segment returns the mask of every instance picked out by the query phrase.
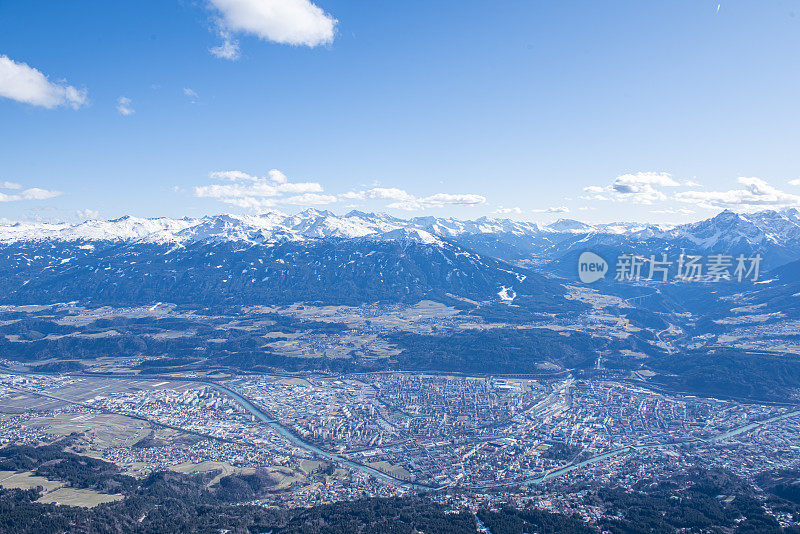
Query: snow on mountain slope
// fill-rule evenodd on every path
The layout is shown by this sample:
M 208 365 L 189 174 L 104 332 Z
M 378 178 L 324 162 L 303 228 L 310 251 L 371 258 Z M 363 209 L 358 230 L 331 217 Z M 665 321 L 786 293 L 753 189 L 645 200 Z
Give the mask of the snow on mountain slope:
M 0 225 L 0 242 L 8 243 L 19 241 L 44 241 L 48 240 L 65 241 L 114 241 L 118 240 L 127 241 L 139 240 L 147 237 L 153 241 L 169 241 L 177 233 L 193 225 L 193 219 L 176 219 L 162 218 L 146 219 L 127 216 L 122 218 L 106 221 L 90 220 L 74 225 L 63 223 L 33 223 L 21 222 L 10 224 Z
M 465 239 L 471 236 L 496 236 L 542 244 L 563 242 L 571 246 L 599 239 L 607 242 L 620 240 L 639 241 L 655 239 L 679 242 L 707 250 L 720 246 L 729 247 L 736 244 L 794 246 L 800 245 L 800 212 L 795 209 L 742 214 L 725 211 L 710 219 L 674 227 L 634 223 L 614 223 L 595 225 L 563 219 L 546 226 L 530 222 L 482 217 L 474 220 L 428 217 L 401 219 L 389 215 L 352 211 L 344 215 L 313 209 L 309 209 L 294 215 L 271 212 L 259 215 L 244 215 L 230 214 L 182 219 L 124 217 L 108 221 L 90 220 L 78 224 L 25 222 L 0 224 L 0 244 L 27 241 L 108 241 L 181 244 L 204 241 L 222 241 L 256 243 L 269 243 L 337 238 L 342 239 L 364 238 L 381 240 L 402 239 L 431 243 L 441 239 Z

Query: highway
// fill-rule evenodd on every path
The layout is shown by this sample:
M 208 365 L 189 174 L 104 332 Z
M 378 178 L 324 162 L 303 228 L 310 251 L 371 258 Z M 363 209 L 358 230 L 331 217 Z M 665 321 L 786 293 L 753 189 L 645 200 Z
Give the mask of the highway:
M 212 387 L 233 399 L 260 421 L 273 429 L 298 447 L 306 450 L 318 457 L 339 463 L 393 485 L 423 491 L 434 491 L 444 489 L 451 486 L 437 487 L 405 481 L 363 464 L 353 461 L 331 452 L 326 451 L 302 439 L 253 402 L 227 387 L 219 383 L 198 378 L 178 377 L 163 375 L 148 377 L 136 375 L 125 376 L 121 375 L 85 373 L 81 376 L 88 376 L 134 380 L 164 380 L 200 383 Z M 740 426 L 703 440 L 696 439 L 651 445 L 632 445 L 601 453 L 576 463 L 570 463 L 554 469 L 538 477 L 500 484 L 481 484 L 473 486 L 458 486 L 465 489 L 485 489 L 544 483 L 582 468 L 622 454 L 657 448 L 666 448 L 682 445 L 697 445 L 711 444 L 743 434 L 768 424 L 800 415 L 800 408 L 762 420 Z M 37 393 L 64 402 L 74 402 L 68 400 Z M 14 374 L 24 375 L 29 373 L 10 371 Z

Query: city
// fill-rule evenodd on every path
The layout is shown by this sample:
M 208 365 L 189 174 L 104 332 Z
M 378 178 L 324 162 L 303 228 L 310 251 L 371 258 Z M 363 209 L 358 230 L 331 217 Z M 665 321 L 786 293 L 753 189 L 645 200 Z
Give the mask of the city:
M 453 498 L 466 494 L 489 492 L 484 500 L 498 506 L 507 501 L 541 493 L 540 487 L 557 479 L 560 484 L 584 480 L 633 483 L 636 471 L 647 470 L 650 463 L 668 463 L 674 469 L 703 465 L 728 469 L 747 479 L 765 470 L 794 467 L 800 442 L 800 412 L 780 406 L 756 405 L 659 393 L 625 381 L 564 380 L 544 381 L 390 373 L 333 377 L 282 378 L 274 376 L 240 377 L 218 383 L 158 378 L 105 378 L 11 374 L 0 375 L 3 441 L 37 444 L 71 432 L 82 434 L 87 452 L 137 472 L 225 464 L 236 470 L 264 468 L 281 481 L 276 488 L 292 488 L 291 496 L 276 490 L 264 504 L 299 504 L 313 495 L 315 502 L 332 502 L 360 495 L 401 495 L 411 490 L 412 482 Z M 91 419 L 106 414 L 134 420 L 142 427 L 138 441 L 115 435 L 112 442 L 100 440 Z M 248 399 L 303 442 L 290 441 L 226 393 L 229 388 Z M 17 413 L 29 401 L 61 400 L 71 404 L 54 407 L 52 403 Z M 368 466 L 389 477 L 367 475 L 359 467 Z

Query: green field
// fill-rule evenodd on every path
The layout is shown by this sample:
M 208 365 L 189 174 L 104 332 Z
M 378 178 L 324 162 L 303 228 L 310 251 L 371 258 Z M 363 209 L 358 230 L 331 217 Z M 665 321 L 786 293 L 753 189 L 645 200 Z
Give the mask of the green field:
M 205 461 L 197 464 L 189 463 L 184 463 L 169 467 L 170 470 L 186 474 L 204 473 L 218 470 L 221 472 L 207 484 L 210 486 L 216 484 L 223 477 L 236 473 L 250 473 L 254 469 L 242 469 L 236 468 L 227 463 L 211 461 Z
M 101 451 L 111 447 L 130 446 L 149 434 L 151 426 L 145 422 L 123 416 L 110 414 L 60 414 L 53 417 L 44 417 L 31 419 L 28 423 L 29 427 L 36 428 L 58 436 L 64 436 L 73 433 L 86 433 L 87 444 L 94 450 Z
M 411 475 L 406 469 L 401 466 L 393 465 L 388 462 L 384 461 L 378 462 L 373 462 L 367 465 L 379 471 L 383 472 L 401 480 L 407 480 Z
M 83 489 L 62 487 L 46 494 L 41 497 L 38 502 L 91 508 L 100 504 L 121 500 L 125 497 L 121 495 L 115 495 L 100 493 L 90 489 Z
M 41 486 L 45 493 L 55 490 L 64 486 L 63 482 L 50 480 L 39 476 L 36 476 L 31 472 L 14 473 L 16 472 L 1 471 L 0 474 L 0 486 L 9 489 L 31 489 Z

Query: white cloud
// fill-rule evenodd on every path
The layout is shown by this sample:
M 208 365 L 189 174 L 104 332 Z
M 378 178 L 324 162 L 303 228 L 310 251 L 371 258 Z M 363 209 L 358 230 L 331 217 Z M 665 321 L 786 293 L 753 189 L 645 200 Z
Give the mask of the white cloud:
M 124 96 L 120 96 L 117 101 L 117 105 L 116 109 L 121 115 L 126 116 L 132 115 L 135 111 L 132 107 L 132 102 L 130 98 Z
M 290 181 L 283 173 L 276 169 L 272 169 L 263 177 L 256 176 L 240 171 L 217 171 L 209 174 L 210 178 L 223 183 L 214 183 L 194 187 L 194 197 L 210 198 L 243 208 L 255 210 L 273 207 L 280 204 L 303 205 L 323 205 L 348 200 L 376 200 L 393 201 L 386 206 L 390 208 L 412 211 L 449 205 L 473 206 L 486 203 L 486 199 L 482 196 L 474 194 L 461 194 L 439 193 L 426 197 L 417 197 L 401 189 L 396 188 L 376 187 L 365 190 L 347 192 L 337 195 L 326 194 L 321 184 L 313 181 L 299 182 Z
M 646 205 L 672 200 L 707 209 L 730 209 L 742 211 L 756 209 L 800 206 L 800 195 L 785 192 L 769 184 L 760 178 L 742 177 L 737 179 L 742 188 L 723 191 L 710 191 L 696 190 L 703 187 L 698 181 L 688 180 L 678 182 L 669 173 L 639 172 L 619 176 L 608 186 L 589 186 L 584 188 L 585 196 L 579 197 L 585 200 L 603 200 L 617 202 L 629 202 Z M 691 209 L 667 206 L 650 212 L 656 214 L 675 214 L 686 215 L 694 213 Z M 667 189 L 676 187 L 693 189 L 680 191 L 667 195 Z M 792 185 L 800 185 L 800 179 L 788 181 Z
M 23 186 L 21 184 L 14 182 L 7 181 L 4 181 L 0 182 L 0 189 L 22 189 Z
M 240 171 L 216 171 L 210 173 L 209 176 L 213 179 L 236 181 L 245 180 L 256 181 L 259 179 L 256 177 Z
M 431 208 L 442 207 L 446 205 L 463 205 L 468 206 L 486 203 L 485 197 L 474 194 L 461 194 L 439 193 L 426 197 L 417 197 L 404 190 L 396 188 L 375 187 L 367 190 L 347 192 L 339 195 L 340 199 L 355 200 L 390 200 L 395 201 L 387 205 L 387 208 L 409 211 L 416 211 Z
M 406 201 L 414 201 L 415 197 L 412 195 L 401 189 L 395 188 L 386 188 L 376 187 L 368 190 L 345 193 L 339 196 L 345 199 L 358 200 L 381 199 L 385 200 Z
M 289 180 L 282 172 L 276 169 L 271 169 L 268 173 L 269 178 L 274 182 L 279 183 L 285 183 Z
M 676 187 L 682 185 L 672 178 L 670 174 L 662 172 L 640 172 L 624 174 L 616 177 L 612 183 L 605 187 L 597 186 L 584 187 L 584 191 L 590 195 L 579 197 L 585 200 L 608 200 L 622 202 L 631 202 L 639 204 L 652 204 L 657 201 L 666 200 L 667 195 L 659 189 L 667 187 Z
M 681 185 L 672 178 L 670 174 L 661 172 L 639 172 L 634 174 L 626 174 L 618 176 L 614 181 L 612 185 L 615 190 L 622 192 L 635 192 L 645 185 L 659 186 L 664 187 L 673 187 Z
M 189 97 L 190 101 L 192 104 L 196 104 L 199 100 L 199 95 L 193 89 L 189 88 L 185 88 L 184 87 L 183 92 L 185 96 Z
M 655 201 L 666 200 L 666 195 L 657 188 L 662 187 L 675 187 L 681 185 L 670 177 L 667 173 L 642 172 L 633 174 L 625 174 L 617 177 L 611 185 L 610 190 L 615 197 L 619 200 L 629 200 L 635 203 L 646 204 L 650 204 Z
M 99 219 L 100 215 L 98 211 L 89 209 L 85 209 L 76 211 L 76 216 L 80 221 L 93 220 Z
M 0 96 L 21 102 L 50 109 L 66 105 L 76 109 L 88 103 L 87 93 L 86 89 L 78 89 L 63 82 L 53 84 L 46 76 L 36 69 L 25 64 L 16 62 L 4 55 L 0 55 Z
M 223 41 L 220 45 L 213 47 L 209 49 L 210 53 L 216 57 L 222 59 L 226 59 L 234 62 L 240 58 L 240 49 L 238 41 L 232 38 L 229 32 L 225 31 L 220 31 L 220 37 L 222 37 Z
M 686 208 L 665 208 L 667 209 L 656 210 L 652 210 L 651 213 L 656 214 L 676 214 L 687 215 L 695 213 L 694 211 Z
M 495 213 L 500 214 L 520 214 L 522 213 L 522 209 L 518 207 L 507 207 L 499 206 L 497 210 L 495 210 Z
M 274 207 L 276 204 L 274 200 L 268 199 L 249 197 L 245 197 L 241 198 L 218 198 L 221 202 L 239 207 L 245 209 L 256 211 L 267 209 Z
M 543 209 L 536 209 L 530 210 L 534 213 L 569 213 L 570 211 L 568 207 L 562 206 L 556 207 L 551 207 Z
M 485 197 L 475 194 L 459 194 L 439 193 L 422 199 L 422 202 L 432 205 L 473 205 L 484 204 L 486 201 Z
M 22 200 L 44 200 L 57 197 L 63 194 L 62 192 L 58 191 L 48 190 L 34 187 L 23 191 L 20 194 Z
M 59 191 L 48 190 L 35 187 L 23 190 L 18 193 L 8 194 L 0 192 L 0 202 L 11 202 L 29 200 L 47 200 L 62 195 L 63 193 Z M 4 182 L 3 185 L 9 185 L 18 186 L 19 184 Z M 19 187 L 12 187 L 6 189 L 19 189 Z
M 336 20 L 309 0 L 209 0 L 210 4 L 219 12 L 219 24 L 225 33 L 239 32 L 254 35 L 264 40 L 290 45 L 314 47 L 331 43 L 335 35 Z M 224 51 L 227 40 L 221 47 Z M 238 55 L 238 46 L 235 47 Z
M 306 182 L 294 183 L 287 182 L 283 183 L 278 183 L 275 187 L 282 193 L 298 194 L 311 193 L 320 193 L 323 191 L 323 187 L 318 182 Z
M 428 197 L 420 198 L 412 197 L 412 199 L 395 202 L 388 204 L 388 208 L 405 210 L 406 211 L 417 211 L 426 209 L 443 207 L 449 205 L 475 206 L 487 202 L 484 196 L 473 194 L 461 194 L 439 193 Z
M 278 189 L 269 184 L 262 182 L 255 182 L 252 184 L 216 184 L 195 187 L 195 196 L 201 197 L 221 199 L 230 198 L 242 198 L 249 197 L 256 198 L 275 197 L 279 195 Z
M 586 195 L 577 197 L 582 200 L 586 200 L 607 201 L 611 201 L 616 200 L 611 197 L 606 195 L 600 194 L 594 194 L 590 195 Z
M 800 206 L 800 196 L 784 192 L 770 185 L 762 179 L 753 177 L 741 177 L 736 179 L 744 188 L 725 191 L 687 191 L 676 194 L 675 199 L 682 202 L 695 204 L 703 208 L 711 209 L 728 208 L 736 210 L 745 210 L 769 207 L 777 208 L 795 206 Z
M 305 193 L 305 194 L 289 197 L 282 200 L 281 203 L 285 204 L 300 205 L 324 205 L 334 203 L 339 200 L 336 196 L 316 193 Z
M 323 204 L 337 201 L 337 198 L 327 195 L 320 195 L 324 190 L 318 182 L 289 182 L 286 176 L 275 168 L 268 172 L 268 177 L 259 177 L 237 170 L 211 172 L 209 176 L 213 179 L 226 182 L 199 186 L 194 187 L 194 196 L 204 198 L 210 198 L 245 209 L 258 210 L 272 207 L 279 203 L 304 204 Z M 296 195 L 291 197 L 285 195 Z
M 232 171 L 218 171 L 212 172 L 208 175 L 213 179 L 235 181 L 249 181 L 253 182 L 262 181 L 266 181 L 266 179 L 255 176 L 239 171 L 234 170 Z M 272 169 L 266 174 L 270 181 L 276 184 L 285 184 L 288 182 L 288 178 L 280 171 L 276 169 Z

